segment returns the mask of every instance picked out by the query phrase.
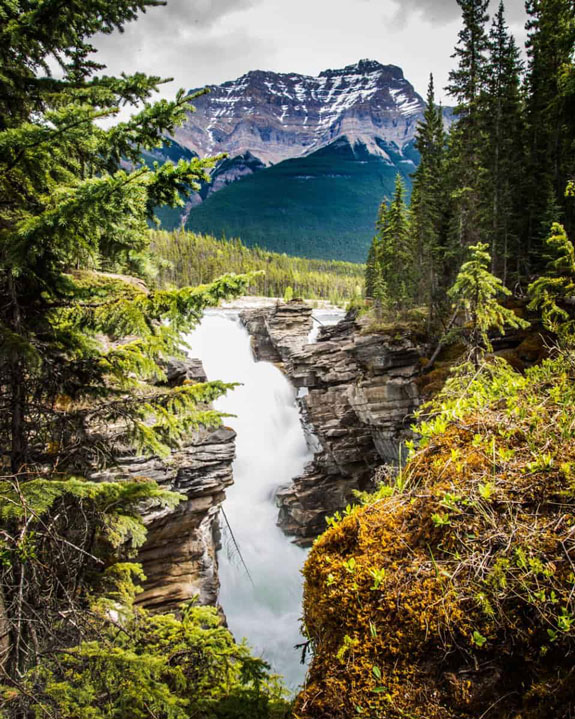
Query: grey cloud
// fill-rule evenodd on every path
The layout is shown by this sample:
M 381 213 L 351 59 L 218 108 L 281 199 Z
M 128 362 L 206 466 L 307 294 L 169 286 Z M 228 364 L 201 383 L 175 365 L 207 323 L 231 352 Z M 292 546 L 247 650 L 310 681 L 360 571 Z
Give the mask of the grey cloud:
M 134 26 L 121 35 L 100 36 L 95 43 L 99 52 L 95 58 L 106 65 L 106 73 L 111 74 L 140 72 L 174 78 L 174 82 L 163 86 L 160 93 L 167 97 L 173 96 L 177 88 L 189 89 L 217 83 L 237 77 L 261 63 L 261 57 L 274 58 L 275 48 L 243 29 L 213 33 L 186 28 L 151 32 L 145 28 Z
M 461 12 L 456 0 L 393 0 L 397 9 L 391 20 L 396 27 L 404 27 L 410 16 L 415 13 L 420 15 L 432 24 L 437 25 L 460 18 Z M 504 0 L 507 19 L 510 24 L 523 23 L 525 19 L 524 0 Z M 497 7 L 500 0 L 492 0 L 491 7 L 492 13 Z
M 145 44 L 152 42 L 159 47 L 162 42 L 170 44 L 190 37 L 199 31 L 210 32 L 221 19 L 230 14 L 241 12 L 263 1 L 264 0 L 168 0 L 166 6 L 154 7 L 141 14 L 136 21 L 128 24 L 122 33 L 115 33 L 97 38 L 96 45 L 99 50 L 107 51 L 113 48 L 121 48 L 130 52 L 137 50 Z
M 274 50 L 245 29 L 225 30 L 225 16 L 250 9 L 265 0 L 168 0 L 167 6 L 152 8 L 134 22 L 127 25 L 123 33 L 96 36 L 94 44 L 98 50 L 97 59 L 106 65 L 108 73 L 131 72 L 139 71 L 174 78 L 178 87 L 188 88 L 201 86 L 206 82 L 217 82 L 234 77 L 250 69 L 249 65 L 255 63 L 260 55 L 273 56 Z M 173 95 L 174 86 L 167 86 L 162 89 L 162 95 Z M 240 72 L 234 71 L 234 67 L 240 68 Z
M 262 0 L 167 0 L 167 6 L 150 9 L 137 23 L 144 24 L 148 18 L 152 18 L 153 25 L 159 29 L 170 29 L 174 32 L 179 32 L 183 29 L 210 27 L 227 15 L 243 11 L 264 1 Z

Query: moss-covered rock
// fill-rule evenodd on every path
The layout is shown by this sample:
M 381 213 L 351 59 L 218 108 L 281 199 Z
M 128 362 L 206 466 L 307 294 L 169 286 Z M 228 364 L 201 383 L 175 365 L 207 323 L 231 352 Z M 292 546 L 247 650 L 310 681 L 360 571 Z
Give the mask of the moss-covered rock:
M 355 716 L 420 719 L 453 719 L 467 717 L 497 719 L 534 719 L 571 717 L 575 709 L 575 686 L 572 676 L 575 641 L 575 357 L 565 354 L 520 374 L 500 359 L 474 376 L 459 375 L 448 382 L 433 410 L 434 416 L 421 424 L 422 444 L 398 479 L 333 526 L 316 542 L 305 568 L 305 624 L 315 652 L 307 683 L 298 700 L 296 715 L 299 719 L 348 719 Z

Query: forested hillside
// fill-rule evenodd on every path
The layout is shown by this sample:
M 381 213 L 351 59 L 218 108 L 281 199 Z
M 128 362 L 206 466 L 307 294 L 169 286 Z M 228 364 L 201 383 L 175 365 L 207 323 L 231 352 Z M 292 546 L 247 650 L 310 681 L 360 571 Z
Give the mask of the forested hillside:
M 288 296 L 310 299 L 322 299 L 344 304 L 362 296 L 364 265 L 328 260 L 312 260 L 274 253 L 257 247 L 249 249 L 238 240 L 219 240 L 209 236 L 180 231 L 171 233 L 157 232 L 152 233 L 152 248 L 160 260 L 158 279 L 162 286 L 176 286 L 202 284 L 212 281 L 226 272 L 251 273 L 248 290 L 251 294 L 282 298 Z
M 398 167 L 407 183 L 419 159 L 413 147 L 405 147 L 402 154 L 397 146 L 382 144 L 382 148 L 392 160 L 370 153 L 366 145 L 343 138 L 305 157 L 288 160 L 233 183 L 213 194 L 190 212 L 186 225 L 188 229 L 218 236 L 237 236 L 248 246 L 258 245 L 272 251 L 305 257 L 362 262 L 369 244 L 378 206 L 383 197 L 390 197 Z
M 413 193 L 408 210 L 404 185 L 398 180 L 393 200 L 382 202 L 370 251 L 366 278 L 368 295 L 396 306 L 427 305 L 437 317 L 448 311 L 448 290 L 469 246 L 484 242 L 491 256 L 491 270 L 508 286 L 521 295 L 532 277 L 546 268 L 549 254 L 546 244 L 552 222 L 561 222 L 570 238 L 575 232 L 574 190 L 572 180 L 575 173 L 575 78 L 572 64 L 575 35 L 572 4 L 558 0 L 528 3 L 528 34 L 526 66 L 506 23 L 503 3 L 492 20 L 488 19 L 486 2 L 459 2 L 463 12 L 463 24 L 455 54 L 457 65 L 450 75 L 449 93 L 457 103 L 456 120 L 448 137 L 444 131 L 441 109 L 435 101 L 433 78 L 429 86 L 426 111 L 415 141 L 422 160 L 413 177 Z
M 175 132 L 171 152 L 186 159 L 191 151 L 201 158 L 207 154 L 227 153 L 211 173 L 211 182 L 190 193 L 184 210 L 159 213 L 164 229 L 173 229 L 184 225 L 190 230 L 216 236 L 238 237 L 249 247 L 256 245 L 272 251 L 313 258 L 362 261 L 369 244 L 378 205 L 383 197 L 391 197 L 395 175 L 399 171 L 410 189 L 412 173 L 419 160 L 413 144 L 414 135 L 425 108 L 424 101 L 397 65 L 384 65 L 374 60 L 362 60 L 342 68 L 324 70 L 318 76 L 255 70 L 235 80 L 211 87 L 209 93 L 195 99 L 196 112 L 190 113 L 184 125 Z M 443 110 L 446 128 L 452 120 L 451 107 Z M 163 148 L 155 157 L 162 160 L 166 153 Z

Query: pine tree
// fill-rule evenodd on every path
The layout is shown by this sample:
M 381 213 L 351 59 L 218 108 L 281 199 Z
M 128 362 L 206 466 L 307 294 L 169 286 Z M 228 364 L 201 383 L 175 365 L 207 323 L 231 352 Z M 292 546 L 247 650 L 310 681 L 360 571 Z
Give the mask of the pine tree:
M 529 294 L 531 299 L 530 308 L 540 310 L 545 327 L 557 335 L 562 344 L 573 346 L 575 342 L 575 320 L 570 306 L 575 298 L 575 249 L 564 228 L 560 223 L 554 223 L 550 235 L 547 239 L 547 244 L 552 250 L 555 257 L 548 265 L 547 272 L 532 283 L 529 288 Z
M 411 238 L 407 207 L 405 201 L 405 188 L 399 173 L 396 178 L 394 196 L 385 213 L 380 214 L 379 229 L 379 263 L 389 302 L 397 307 L 402 308 L 411 303 L 415 294 L 416 280 L 415 270 L 416 254 Z
M 451 176 L 453 205 L 452 214 L 452 232 L 455 248 L 465 248 L 478 242 L 481 238 L 484 219 L 481 212 L 481 196 L 480 187 L 484 171 L 482 163 L 482 147 L 484 139 L 483 110 L 487 71 L 488 38 L 486 28 L 489 18 L 487 11 L 489 0 L 457 0 L 462 12 L 463 26 L 459 34 L 459 41 L 453 56 L 458 62 L 457 68 L 450 72 L 448 91 L 457 101 L 456 111 L 457 121 L 452 129 L 450 140 L 450 162 L 449 171 Z
M 445 166 L 446 139 L 443 124 L 443 113 L 441 107 L 436 104 L 433 75 L 431 75 L 427 95 L 426 107 L 423 119 L 418 126 L 415 144 L 420 156 L 420 162 L 413 176 L 413 186 L 411 202 L 411 223 L 410 230 L 417 253 L 417 264 L 418 286 L 416 290 L 417 302 L 428 304 L 432 315 L 434 301 L 438 299 L 440 285 L 445 274 L 443 266 L 443 250 L 445 246 L 444 228 L 445 208 L 446 204 L 444 175 Z
M 379 266 L 378 255 L 378 242 L 377 237 L 374 237 L 370 245 L 366 262 L 365 277 L 365 294 L 366 298 L 374 298 L 375 278 Z
M 492 260 L 492 270 L 506 282 L 509 274 L 509 262 L 512 257 L 518 264 L 520 253 L 518 238 L 519 230 L 517 218 L 520 213 L 523 200 L 521 190 L 525 167 L 525 156 L 522 140 L 523 135 L 522 102 L 520 87 L 522 68 L 519 51 L 506 23 L 504 6 L 501 2 L 490 32 L 489 41 L 490 54 L 487 70 L 484 117 L 486 141 L 483 150 L 483 164 L 486 169 L 483 179 L 482 191 L 486 226 L 485 236 L 489 241 Z
M 488 333 L 493 330 L 504 335 L 506 327 L 525 328 L 529 326 L 528 322 L 520 318 L 511 310 L 501 305 L 497 299 L 498 295 L 510 296 L 511 292 L 489 270 L 491 261 L 487 243 L 469 247 L 469 259 L 462 265 L 455 282 L 448 294 L 461 314 L 463 323 L 458 333 L 468 346 L 472 362 L 477 367 L 483 353 L 493 350 Z
M 382 318 L 384 308 L 387 306 L 389 299 L 386 283 L 383 274 L 381 265 L 377 263 L 375 270 L 374 276 L 373 297 L 375 305 L 375 310 L 376 318 L 379 322 Z
M 531 267 L 541 267 L 547 233 L 551 222 L 562 219 L 569 234 L 575 232 L 575 210 L 563 201 L 565 184 L 575 173 L 575 147 L 572 139 L 575 134 L 575 92 L 570 90 L 569 69 L 573 62 L 573 48 L 575 44 L 575 6 L 572 0 L 529 0 L 526 4 L 529 19 L 527 27 L 529 33 L 527 47 L 529 60 L 527 79 L 527 136 L 526 143 L 529 156 L 528 179 L 525 195 L 525 244 Z
M 155 206 L 183 204 L 179 193 L 204 180 L 214 161 L 195 159 L 148 168 L 141 160 L 143 151 L 159 147 L 191 108 L 191 97 L 180 91 L 174 101 L 148 102 L 162 80 L 138 74 L 116 78 L 94 75 L 103 68 L 92 60 L 91 36 L 122 27 L 148 7 L 160 4 L 154 0 L 73 0 L 57 3 L 43 1 L 2 3 L 0 37 L 0 423 L 1 458 L 0 507 L 3 523 L 0 587 L 1 625 L 9 625 L 9 643 L 2 661 L 13 677 L 22 677 L 50 642 L 52 649 L 73 644 L 82 628 L 76 614 L 131 536 L 136 545 L 144 534 L 136 509 L 141 502 L 172 503 L 179 498 L 162 491 L 152 482 L 100 483 L 84 480 L 100 467 L 113 467 L 119 454 L 129 449 L 163 455 L 194 427 L 219 424 L 221 416 L 205 406 L 229 388 L 220 381 L 171 389 L 162 386 L 164 359 L 181 351 L 182 335 L 200 319 L 203 308 L 244 290 L 248 278 L 229 275 L 207 286 L 165 292 L 154 287 L 148 225 Z M 145 104 L 131 119 L 104 130 L 95 121 L 115 115 L 120 104 Z M 61 79 L 49 75 L 52 61 L 60 63 Z

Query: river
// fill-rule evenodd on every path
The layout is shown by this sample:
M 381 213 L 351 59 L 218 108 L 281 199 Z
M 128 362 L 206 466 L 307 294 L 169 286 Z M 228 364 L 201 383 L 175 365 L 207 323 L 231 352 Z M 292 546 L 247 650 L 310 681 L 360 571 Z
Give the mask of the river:
M 222 548 L 218 556 L 221 588 L 219 599 L 236 640 L 246 638 L 255 653 L 269 662 L 273 670 L 284 677 L 288 687 L 295 689 L 304 681 L 305 667 L 300 663 L 301 652 L 294 647 L 303 641 L 300 631 L 302 588 L 301 571 L 307 552 L 293 544 L 276 525 L 278 511 L 275 502 L 275 492 L 301 473 L 313 455 L 307 444 L 296 402 L 296 392 L 281 371 L 271 363 L 254 361 L 248 334 L 234 311 L 210 310 L 190 337 L 191 355 L 202 360 L 208 378 L 242 383 L 215 404 L 218 410 L 235 415 L 225 420 L 237 433 L 233 486 L 228 489 L 224 510 L 231 532 L 224 521 Z M 341 318 L 341 313 L 317 311 L 323 324 L 332 324 Z

